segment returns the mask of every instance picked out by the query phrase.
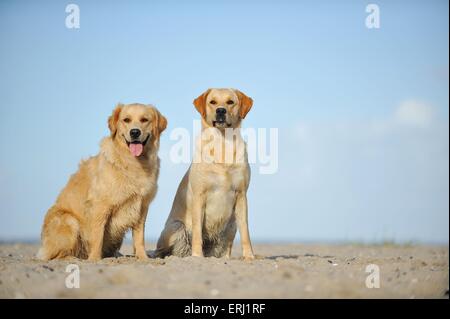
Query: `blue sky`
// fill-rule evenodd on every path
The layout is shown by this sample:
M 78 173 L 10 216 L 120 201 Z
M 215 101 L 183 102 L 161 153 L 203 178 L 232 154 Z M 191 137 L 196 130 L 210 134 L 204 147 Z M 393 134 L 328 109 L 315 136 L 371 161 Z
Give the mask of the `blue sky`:
M 72 1 L 80 6 L 80 29 L 67 29 L 65 8 L 69 1 L 1 1 L 0 7 L 0 144 L 2 151 L 0 159 L 1 239 L 38 239 L 44 214 L 76 168 L 80 159 L 97 153 L 99 140 L 108 133 L 106 119 L 117 102 L 154 103 L 169 120 L 169 126 L 161 141 L 162 163 L 158 194 L 150 209 L 145 233 L 150 240 L 158 236 L 169 212 L 176 189 L 188 165 L 171 163 L 167 154 L 174 142 L 169 139 L 170 131 L 178 126 L 192 130 L 192 119 L 198 118 L 191 101 L 208 87 L 236 87 L 252 97 L 255 103 L 243 126 L 279 129 L 279 171 L 273 175 L 259 175 L 255 165 L 249 193 L 251 235 L 257 240 L 333 241 L 381 241 L 386 240 L 448 243 L 449 231 L 449 124 L 448 1 L 372 1 L 380 6 L 381 29 L 366 29 L 365 24 L 367 1 L 147 1 Z

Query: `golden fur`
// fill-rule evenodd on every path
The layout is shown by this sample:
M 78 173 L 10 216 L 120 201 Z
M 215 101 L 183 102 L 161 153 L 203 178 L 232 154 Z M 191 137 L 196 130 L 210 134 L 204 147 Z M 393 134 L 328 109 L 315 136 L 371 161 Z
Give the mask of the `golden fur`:
M 155 107 L 141 104 L 133 104 L 125 105 L 119 104 L 108 119 L 108 126 L 112 134 L 101 141 L 99 154 L 81 162 L 78 170 L 71 178 L 58 197 L 55 204 L 47 211 L 42 230 L 42 246 L 38 254 L 41 259 L 46 260 L 71 256 L 93 260 L 115 255 L 119 250 L 126 231 L 132 229 L 134 251 L 137 258 L 142 259 L 148 258 L 144 246 L 144 227 L 149 205 L 156 193 L 159 170 L 159 159 L 157 155 L 160 135 L 167 125 L 167 121 Z M 138 129 L 143 133 L 135 144 L 142 144 L 142 153 L 138 157 L 129 150 L 130 129 Z
M 240 135 L 239 130 L 242 121 L 253 105 L 253 101 L 242 92 L 232 89 L 210 89 L 194 100 L 194 105 L 202 117 L 202 135 L 209 131 L 220 136 L 220 147 L 209 151 L 214 157 L 213 162 L 194 161 L 185 175 L 180 184 L 173 203 L 172 209 L 164 228 L 158 241 L 155 256 L 161 257 L 172 254 L 179 256 L 202 256 L 229 257 L 237 227 L 240 233 L 243 255 L 245 259 L 254 259 L 248 228 L 247 203 L 247 191 L 250 179 L 250 169 L 245 148 L 245 143 Z M 228 162 L 224 160 L 226 152 L 221 152 L 227 142 L 226 129 L 233 129 L 235 136 L 231 151 L 232 161 Z M 208 146 L 202 136 L 197 144 L 195 158 L 203 158 L 202 154 Z M 224 122 L 218 122 L 218 108 L 226 109 L 226 118 Z M 237 161 L 239 150 L 242 150 L 242 161 Z

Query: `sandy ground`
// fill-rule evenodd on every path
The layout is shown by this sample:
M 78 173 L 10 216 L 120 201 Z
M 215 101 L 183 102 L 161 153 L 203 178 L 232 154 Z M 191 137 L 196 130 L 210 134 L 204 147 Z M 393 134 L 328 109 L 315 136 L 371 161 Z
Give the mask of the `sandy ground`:
M 95 264 L 75 259 L 61 261 L 41 262 L 34 257 L 39 245 L 19 244 L 0 244 L 0 298 L 448 298 L 449 272 L 448 246 L 348 245 L 263 244 L 255 244 L 256 260 L 247 263 L 239 258 L 239 247 L 235 246 L 233 259 L 204 258 L 183 258 L 171 257 L 141 262 L 130 256 L 105 259 Z M 77 264 L 80 270 L 80 288 L 68 289 L 65 284 L 67 275 L 66 268 L 68 264 Z M 366 288 L 366 266 L 370 264 L 378 265 L 380 273 L 380 288 Z M 130 253 L 129 245 L 121 249 L 124 254 Z M 147 248 L 153 248 L 155 244 L 148 244 Z

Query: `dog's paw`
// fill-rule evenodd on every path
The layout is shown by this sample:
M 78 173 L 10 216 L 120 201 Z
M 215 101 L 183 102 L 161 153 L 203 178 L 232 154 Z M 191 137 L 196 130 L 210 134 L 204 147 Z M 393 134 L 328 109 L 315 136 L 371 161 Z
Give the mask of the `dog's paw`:
M 137 259 L 142 261 L 143 260 L 148 260 L 149 258 L 149 256 L 145 253 L 141 253 L 143 254 L 136 254 L 136 256 L 135 256 Z
M 243 257 L 244 261 L 251 261 L 255 260 L 255 256 L 252 254 L 250 255 L 244 255 Z
M 87 261 L 92 262 L 97 262 L 101 260 L 102 258 L 102 256 L 100 255 L 94 254 L 92 254 L 88 256 Z

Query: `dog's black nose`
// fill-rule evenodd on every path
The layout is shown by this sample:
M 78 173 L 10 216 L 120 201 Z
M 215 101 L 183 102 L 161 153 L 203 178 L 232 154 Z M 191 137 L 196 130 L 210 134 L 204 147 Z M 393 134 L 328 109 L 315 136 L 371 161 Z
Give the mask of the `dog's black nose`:
M 130 132 L 130 136 L 132 139 L 136 139 L 137 138 L 141 135 L 141 131 L 138 129 L 131 129 Z
M 216 110 L 216 114 L 219 115 L 225 115 L 227 111 L 226 110 L 225 108 L 217 108 Z

